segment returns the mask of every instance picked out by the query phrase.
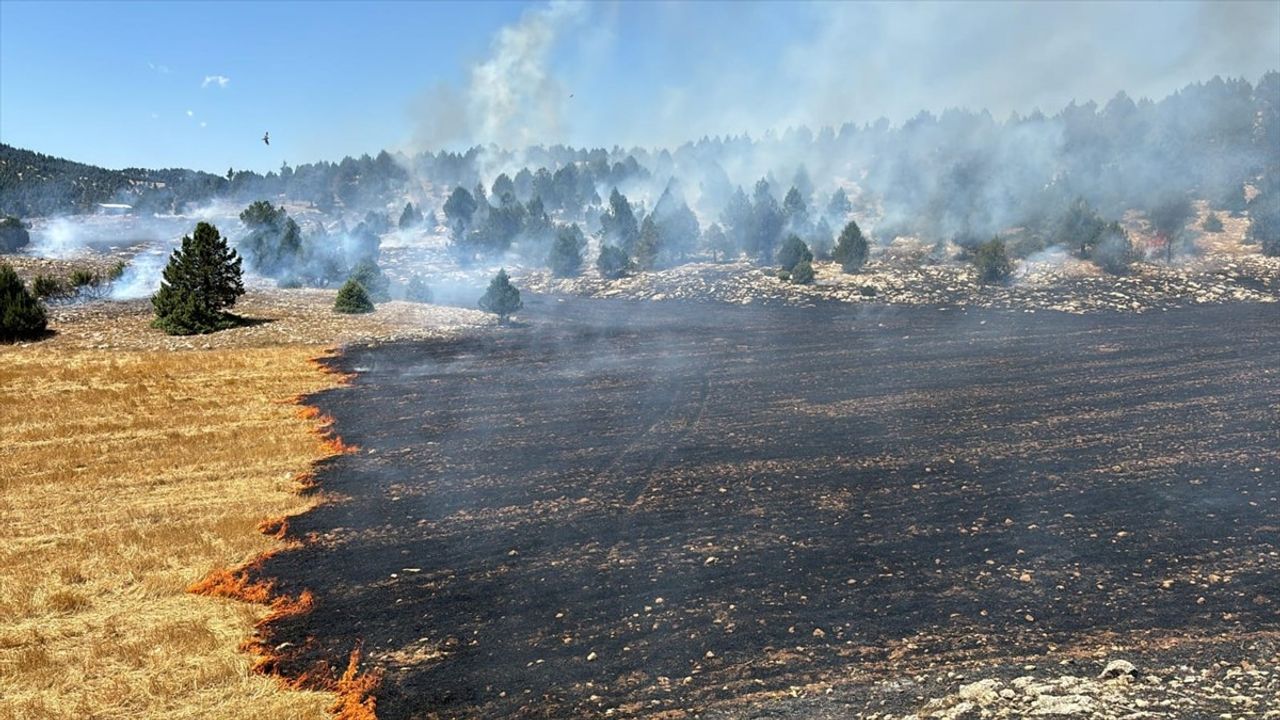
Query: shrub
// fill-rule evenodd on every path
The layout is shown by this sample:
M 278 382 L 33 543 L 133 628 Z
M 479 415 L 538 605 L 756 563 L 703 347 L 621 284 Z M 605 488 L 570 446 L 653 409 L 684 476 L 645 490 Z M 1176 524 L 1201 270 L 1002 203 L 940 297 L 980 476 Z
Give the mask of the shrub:
M 72 271 L 69 277 L 69 284 L 74 288 L 80 288 L 96 284 L 97 282 L 97 277 L 92 271 L 82 268 L 77 268 Z
M 512 285 L 506 272 L 502 268 L 493 279 L 479 302 L 480 309 L 499 315 L 499 323 L 505 323 L 509 316 L 520 310 L 523 306 L 519 290 Z
M 415 275 L 410 279 L 405 288 L 405 299 L 412 302 L 423 303 L 431 303 L 433 300 L 433 292 L 427 284 L 425 280 L 419 275 Z
M 160 289 L 151 299 L 156 316 L 153 326 L 173 335 L 203 334 L 234 326 L 237 318 L 225 312 L 243 292 L 241 259 L 213 225 L 200 221 L 192 235 L 183 237 L 181 247 L 173 252 L 164 271 Z
M 1210 212 L 1201 224 L 1201 229 L 1206 232 L 1211 233 L 1219 233 L 1224 230 L 1224 226 L 1221 220 L 1216 213 Z
M 0 263 L 0 341 L 8 342 L 37 338 L 43 334 L 47 327 L 47 318 L 44 308 L 36 298 L 29 292 L 10 265 Z
M 876 287 L 871 285 L 865 285 L 865 284 L 859 287 L 859 292 L 862 297 L 867 297 L 869 298 L 877 296 L 878 292 Z
M 998 238 L 994 238 L 978 246 L 974 254 L 973 262 L 977 268 L 980 282 L 984 284 L 993 283 L 999 283 L 1004 281 L 1012 274 L 1012 265 L 1007 256 L 1004 243 Z
M 834 259 L 841 264 L 843 271 L 847 273 L 858 272 L 865 264 L 869 254 L 869 246 L 856 222 L 851 220 L 842 231 L 832 254 Z
M 68 289 L 62 280 L 56 276 L 45 274 L 38 274 L 33 279 L 31 285 L 31 291 L 37 298 L 44 299 L 60 297 L 68 293 Z
M 619 247 L 608 245 L 602 247 L 596 264 L 601 276 L 608 279 L 616 279 L 625 275 L 631 269 L 631 262 L 626 252 Z
M 0 220 L 0 252 L 7 253 L 16 252 L 30 243 L 30 237 L 25 225 L 20 219 L 10 216 L 2 216 Z
M 791 269 L 791 282 L 795 284 L 805 285 L 810 284 L 814 281 L 815 274 L 810 260 L 801 260 Z
M 352 278 L 347 280 L 345 284 L 340 288 L 336 296 L 334 308 L 335 312 L 347 314 L 360 314 L 373 312 L 375 308 L 366 290 L 361 283 Z
M 1091 250 L 1091 256 L 1093 260 L 1100 268 L 1109 273 L 1118 275 L 1126 273 L 1131 265 L 1137 258 L 1137 254 L 1126 232 L 1118 224 L 1114 224 L 1103 233 L 1098 241 Z
M 811 263 L 814 255 L 798 235 L 790 234 L 783 242 L 777 253 L 777 261 L 783 269 L 790 271 L 802 262 Z

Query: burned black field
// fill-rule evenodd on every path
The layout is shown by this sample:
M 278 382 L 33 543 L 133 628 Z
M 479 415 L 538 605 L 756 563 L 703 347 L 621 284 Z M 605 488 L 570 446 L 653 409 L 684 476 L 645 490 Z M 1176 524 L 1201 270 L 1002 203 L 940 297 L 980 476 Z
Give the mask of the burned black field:
M 348 497 L 292 520 L 290 532 L 313 542 L 269 559 L 262 569 L 286 591 L 313 590 L 315 610 L 271 625 L 267 642 L 282 646 L 282 670 L 301 674 L 319 658 L 337 664 L 356 643 L 387 673 L 377 706 L 382 718 L 632 716 L 746 703 L 807 683 L 955 661 L 1037 656 L 1109 643 L 1139 648 L 1184 638 L 1217 638 L 1280 629 L 1280 364 L 1280 313 L 1274 305 L 1216 306 L 1133 316 L 820 306 L 805 308 L 539 299 L 528 300 L 527 324 L 472 339 L 351 348 L 334 364 L 358 375 L 352 385 L 315 399 L 358 453 L 327 460 L 317 473 L 321 490 Z

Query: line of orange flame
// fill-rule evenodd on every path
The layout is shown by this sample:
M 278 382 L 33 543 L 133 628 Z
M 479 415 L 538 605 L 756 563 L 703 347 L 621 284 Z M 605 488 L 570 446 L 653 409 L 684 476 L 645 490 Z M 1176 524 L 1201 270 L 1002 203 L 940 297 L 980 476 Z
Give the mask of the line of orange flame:
M 306 589 L 295 597 L 278 593 L 273 579 L 255 579 L 266 560 L 282 550 L 300 546 L 301 542 L 288 540 L 288 516 L 267 517 L 258 524 L 259 531 L 282 542 L 280 546 L 264 552 L 238 568 L 216 570 L 187 588 L 191 593 L 232 599 L 269 606 L 269 613 L 254 626 L 259 632 L 239 645 L 240 650 L 254 656 L 253 671 L 273 676 L 288 687 L 325 689 L 336 693 L 336 698 L 329 710 L 339 720 L 376 720 L 376 691 L 383 679 L 380 671 L 359 672 L 362 649 L 358 646 L 351 651 L 345 671 L 335 680 L 332 670 L 324 663 L 319 663 L 309 671 L 291 679 L 279 673 L 281 653 L 260 640 L 267 625 L 285 618 L 300 616 L 312 612 L 315 597 Z M 305 404 L 304 396 L 296 396 L 289 401 L 299 406 L 295 416 L 311 423 L 311 432 L 318 436 L 324 457 L 358 452 L 358 448 L 343 441 L 333 430 L 334 419 L 313 406 Z M 322 358 L 312 358 L 309 362 L 326 375 L 334 376 L 339 385 L 348 385 L 355 375 L 338 372 L 322 362 Z M 296 477 L 302 492 L 316 489 L 314 471 L 306 471 Z

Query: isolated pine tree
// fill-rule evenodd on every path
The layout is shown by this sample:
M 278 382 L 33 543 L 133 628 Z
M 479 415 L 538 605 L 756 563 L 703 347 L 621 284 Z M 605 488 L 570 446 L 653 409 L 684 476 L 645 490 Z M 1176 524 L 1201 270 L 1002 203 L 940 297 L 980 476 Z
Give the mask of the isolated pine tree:
M 27 289 L 10 265 L 0 263 L 0 342 L 11 342 L 17 340 L 34 339 L 43 334 L 47 327 L 47 320 L 44 308 L 40 303 Z
M 856 222 L 852 220 L 843 228 L 832 254 L 834 259 L 841 264 L 843 271 L 847 273 L 858 272 L 866 263 L 869 252 L 869 246 Z
M 181 247 L 173 252 L 163 274 L 162 288 L 151 298 L 155 314 L 154 326 L 172 335 L 204 334 L 234 326 L 237 318 L 225 312 L 243 292 L 241 259 L 212 224 L 199 222 L 193 235 L 183 237 Z
M 498 315 L 500 323 L 505 323 L 508 317 L 523 307 L 519 290 L 511 284 L 505 269 L 500 269 L 496 276 L 492 279 L 485 293 L 480 299 L 479 304 L 480 309 Z
M 335 299 L 334 312 L 346 314 L 360 314 L 373 312 L 375 308 L 365 288 L 353 278 L 347 280 L 339 290 Z

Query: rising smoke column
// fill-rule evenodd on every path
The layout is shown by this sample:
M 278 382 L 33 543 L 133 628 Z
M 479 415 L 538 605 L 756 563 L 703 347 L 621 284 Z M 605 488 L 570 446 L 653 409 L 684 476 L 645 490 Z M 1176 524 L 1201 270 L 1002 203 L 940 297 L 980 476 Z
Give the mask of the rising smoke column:
M 548 5 L 527 10 L 516 23 L 502 28 L 494 37 L 488 57 L 471 68 L 467 87 L 461 91 L 446 85 L 438 86 L 430 95 L 423 111 L 418 114 L 413 143 L 420 150 L 434 150 L 446 145 L 457 144 L 519 148 L 553 141 L 564 136 L 565 128 L 564 105 L 568 95 L 551 70 L 552 55 L 558 40 L 586 17 L 589 7 L 583 3 L 553 2 Z

